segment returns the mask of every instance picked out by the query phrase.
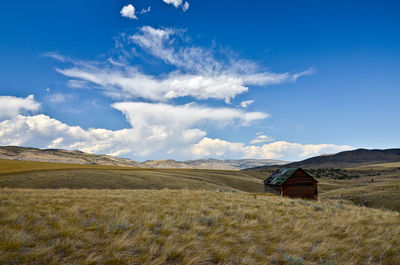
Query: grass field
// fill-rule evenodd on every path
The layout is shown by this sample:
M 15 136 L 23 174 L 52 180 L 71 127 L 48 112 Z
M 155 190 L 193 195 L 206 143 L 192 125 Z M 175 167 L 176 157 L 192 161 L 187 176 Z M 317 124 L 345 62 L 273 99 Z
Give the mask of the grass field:
M 263 192 L 263 187 L 261 181 L 265 176 L 265 174 L 259 173 L 251 173 L 236 171 L 214 170 L 178 169 L 155 169 L 129 168 L 105 166 L 62 164 L 1 160 L 0 163 L 0 187 L 19 188 L 50 188 L 54 189 L 63 188 L 77 189 L 81 188 L 94 189 L 159 189 L 168 188 L 172 189 L 225 190 L 234 190 L 253 192 Z
M 0 256 L 4 264 L 228 264 L 400 264 L 400 213 L 355 206 L 335 200 L 327 200 L 316 202 L 242 193 L 180 190 L 54 190 L 0 189 Z
M 369 182 L 375 171 L 367 170 L 364 178 L 344 179 L 319 178 L 320 201 L 295 200 L 264 194 L 262 181 L 269 172 L 180 169 L 151 169 L 104 166 L 63 164 L 0 160 L 0 264 L 263 264 L 400 264 L 400 216 L 398 212 L 356 206 L 360 198 L 368 201 L 368 206 L 400 211 L 400 179 L 392 169 L 376 176 L 374 183 Z
M 323 192 L 320 197 L 322 199 L 326 198 L 343 199 L 352 201 L 354 204 L 364 206 L 387 209 L 400 212 L 400 179 L 383 182 L 378 182 L 370 183 L 363 185 L 358 185 L 354 182 L 350 185 L 338 187 L 329 191 Z
M 373 164 L 360 166 L 355 168 L 356 169 L 368 169 L 379 168 L 377 169 L 386 168 L 395 168 L 400 169 L 400 162 L 390 162 L 392 163 L 387 163 Z
M 168 189 L 184 189 L 218 191 L 237 191 L 259 193 L 263 192 L 262 180 L 268 176 L 270 172 L 245 171 L 207 170 L 185 169 L 150 169 L 126 167 L 64 164 L 5 160 L 0 160 L 0 187 L 38 189 L 60 189 L 64 188 L 75 189 Z M 356 203 L 366 204 L 371 207 L 388 209 L 400 211 L 400 201 L 399 197 L 400 177 L 398 169 L 392 169 L 380 170 L 373 169 L 363 170 L 350 170 L 351 174 L 365 176 L 351 179 L 333 179 L 325 177 L 318 178 L 320 198 L 348 199 Z M 374 183 L 369 182 L 374 177 Z
M 110 169 L 134 169 L 131 167 L 103 166 L 104 165 L 90 165 L 80 164 L 60 163 L 41 162 L 31 161 L 9 160 L 0 159 L 0 174 L 7 174 L 28 172 L 37 171 L 65 170 L 74 169 L 97 169 L 97 170 L 101 169 L 105 170 Z

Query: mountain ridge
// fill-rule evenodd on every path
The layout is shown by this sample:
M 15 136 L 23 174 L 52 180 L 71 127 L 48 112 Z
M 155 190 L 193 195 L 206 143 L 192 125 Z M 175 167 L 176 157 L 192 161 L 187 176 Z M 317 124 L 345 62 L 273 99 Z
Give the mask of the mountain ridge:
M 239 170 L 251 167 L 276 164 L 286 164 L 286 161 L 266 159 L 231 159 L 227 160 L 211 159 L 204 159 L 180 161 L 176 161 L 171 159 L 161 160 L 149 160 L 142 162 L 136 161 L 126 158 L 120 158 L 108 155 L 99 155 L 82 152 L 83 151 L 73 150 L 74 151 L 59 149 L 42 149 L 29 147 L 11 146 L 0 146 L 0 159 L 46 162 L 99 165 L 120 166 L 148 168 L 176 168 L 199 169 Z
M 361 166 L 370 164 L 374 164 L 396 162 L 400 162 L 400 148 L 382 149 L 367 149 L 361 148 L 353 150 L 340 152 L 335 154 L 327 155 L 322 155 L 313 157 L 300 161 L 284 164 L 286 165 L 268 165 L 259 167 L 251 168 L 246 169 L 248 170 L 257 170 L 278 168 L 287 167 L 317 168 L 347 168 Z

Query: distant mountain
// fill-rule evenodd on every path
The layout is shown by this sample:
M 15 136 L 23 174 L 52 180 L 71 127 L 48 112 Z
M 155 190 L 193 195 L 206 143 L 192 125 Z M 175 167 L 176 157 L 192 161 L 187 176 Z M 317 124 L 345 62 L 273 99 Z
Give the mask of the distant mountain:
M 287 163 L 286 161 L 266 159 L 244 159 L 230 160 L 208 159 L 199 159 L 197 160 L 176 161 L 172 160 L 152 160 L 143 162 L 147 167 L 158 168 L 185 168 L 208 169 L 231 170 L 239 170 L 247 168 L 258 167 L 268 165 L 282 165 Z
M 364 149 L 356 149 L 358 150 L 346 151 L 335 154 L 329 155 L 323 155 L 314 157 L 304 160 L 297 162 L 288 163 L 283 166 L 265 166 L 249 169 L 250 170 L 257 170 L 277 168 L 284 167 L 291 167 L 314 168 L 346 168 L 372 164 L 395 162 L 400 162 L 400 149 L 386 149 L 382 150 L 376 149 L 372 150 Z
M 288 163 L 284 161 L 265 159 L 247 159 L 229 160 L 205 159 L 181 161 L 169 160 L 151 160 L 140 162 L 124 158 L 119 158 L 107 155 L 96 155 L 78 151 L 71 151 L 59 149 L 42 149 L 13 146 L 4 146 L 0 148 L 0 159 L 48 162 L 79 164 L 108 165 L 117 166 L 124 166 L 148 168 L 177 168 L 200 169 L 240 170 L 246 168 L 263 166 L 268 165 L 280 165 Z

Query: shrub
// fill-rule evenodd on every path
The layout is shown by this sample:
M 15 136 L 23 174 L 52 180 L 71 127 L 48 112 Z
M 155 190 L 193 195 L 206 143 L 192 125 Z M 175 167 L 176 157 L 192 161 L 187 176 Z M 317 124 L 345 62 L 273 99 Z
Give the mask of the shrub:
M 323 211 L 323 208 L 321 206 L 317 205 L 315 205 L 314 208 L 315 211 Z
M 108 226 L 108 230 L 110 231 L 114 231 L 118 232 L 127 230 L 127 226 L 124 224 L 109 224 Z
M 215 220 L 214 222 L 213 218 L 204 216 L 201 216 L 198 220 L 199 223 L 205 225 L 211 226 L 215 224 Z
M 287 254 L 286 252 L 284 255 L 285 260 L 288 264 L 295 265 L 300 265 L 304 264 L 304 260 L 300 257 L 298 257 L 296 258 L 292 256 Z
M 327 260 L 325 262 L 324 260 L 322 264 L 325 265 L 337 265 L 339 264 L 335 261 Z

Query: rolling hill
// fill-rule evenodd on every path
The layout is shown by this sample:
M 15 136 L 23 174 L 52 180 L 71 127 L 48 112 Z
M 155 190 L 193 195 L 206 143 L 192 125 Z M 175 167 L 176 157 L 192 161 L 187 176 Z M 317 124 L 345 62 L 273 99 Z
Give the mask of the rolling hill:
M 123 166 L 140 167 L 140 163 L 129 159 L 119 158 L 111 156 L 105 155 L 97 155 L 86 153 L 79 151 L 71 151 L 59 149 L 41 149 L 25 147 L 13 146 L 2 146 L 0 149 L 0 159 L 13 160 L 33 161 L 46 162 L 76 164 L 106 165 L 113 166 Z
M 217 190 L 255 192 L 263 192 L 262 179 L 266 177 L 264 172 L 249 172 L 222 170 L 198 169 L 169 169 L 126 167 L 107 166 L 99 165 L 84 165 L 29 161 L 4 160 L 0 160 L 0 188 L 56 189 L 66 188 L 71 189 L 165 189 L 213 190 Z
M 0 159 L 46 162 L 91 165 L 124 166 L 130 167 L 153 168 L 177 168 L 200 169 L 240 170 L 245 168 L 276 164 L 279 165 L 288 163 L 284 161 L 267 159 L 249 159 L 229 160 L 205 159 L 181 161 L 169 160 L 151 160 L 140 162 L 129 159 L 115 157 L 107 155 L 99 155 L 91 154 L 79 151 L 73 151 L 58 149 L 42 149 L 13 146 L 4 146 L 0 148 Z
M 382 150 L 376 149 L 372 150 L 364 149 L 356 149 L 358 150 L 346 151 L 335 154 L 329 155 L 323 155 L 310 158 L 301 161 L 289 163 L 284 165 L 269 165 L 248 169 L 249 170 L 256 170 L 271 169 L 283 167 L 291 167 L 314 168 L 347 168 L 363 166 L 376 164 L 387 163 L 400 162 L 400 149 L 388 149 Z

